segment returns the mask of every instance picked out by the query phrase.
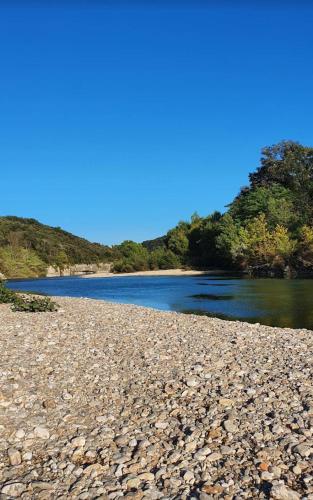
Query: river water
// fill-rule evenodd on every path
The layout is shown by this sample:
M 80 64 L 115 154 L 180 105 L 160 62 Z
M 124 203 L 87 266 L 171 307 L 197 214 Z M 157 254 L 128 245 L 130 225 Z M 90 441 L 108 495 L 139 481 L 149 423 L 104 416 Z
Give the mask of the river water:
M 113 302 L 128 303 L 151 307 L 158 309 L 200 314 L 233 320 L 239 320 L 275 326 L 313 329 L 313 280 L 250 279 L 220 274 L 222 275 L 174 276 L 119 276 L 111 278 L 92 278 L 88 279 L 77 277 L 48 278 L 31 280 L 18 280 L 9 282 L 8 285 L 11 289 L 39 292 L 50 295 L 77 297 L 86 297 L 107 300 Z

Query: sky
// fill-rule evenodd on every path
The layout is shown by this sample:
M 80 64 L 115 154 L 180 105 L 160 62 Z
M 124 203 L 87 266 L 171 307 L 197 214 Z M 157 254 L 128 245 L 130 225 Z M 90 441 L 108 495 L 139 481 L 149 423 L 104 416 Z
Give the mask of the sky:
M 112 244 L 128 239 L 141 241 L 162 235 L 180 220 L 186 220 L 196 211 L 203 216 L 215 210 L 222 211 L 248 180 L 248 174 L 258 166 L 261 147 L 290 139 L 313 146 L 313 2 L 297 1 L 248 2 L 174 1 L 133 2 L 85 1 L 19 2 L 12 0 L 0 4 L 0 214 L 35 218 L 48 225 L 57 226 L 94 241 Z

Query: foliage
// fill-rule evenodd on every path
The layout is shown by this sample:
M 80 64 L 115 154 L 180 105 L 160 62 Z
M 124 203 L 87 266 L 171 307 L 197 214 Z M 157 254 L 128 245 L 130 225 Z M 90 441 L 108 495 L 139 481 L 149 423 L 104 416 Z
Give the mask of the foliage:
M 6 287 L 5 286 L 3 282 L 3 281 L 0 280 L 0 304 L 3 303 L 13 303 L 16 298 L 16 293 Z
M 184 222 L 180 222 L 177 227 L 171 230 L 167 234 L 166 241 L 166 245 L 168 249 L 178 256 L 184 259 L 187 253 L 188 249 L 189 243 L 188 239 L 186 235 L 186 230 L 188 229 L 188 225 Z
M 149 269 L 153 270 L 158 269 L 173 269 L 181 267 L 181 262 L 178 256 L 170 250 L 163 248 L 158 248 L 150 253 L 149 258 Z
M 0 272 L 8 278 L 17 278 L 44 276 L 46 275 L 47 266 L 38 256 L 34 251 L 27 248 L 7 246 L 0 249 Z
M 124 273 L 139 271 L 142 271 L 148 269 L 148 259 L 149 253 L 147 249 L 140 244 L 129 240 L 127 240 L 120 244 L 119 246 L 115 247 L 115 251 L 119 258 L 113 265 L 113 272 L 119 273 L 123 272 Z
M 313 267 L 313 228 L 305 225 L 305 226 L 301 227 L 299 231 L 299 235 L 297 253 L 297 260 L 304 268 Z
M 179 267 L 181 264 L 178 256 L 171 251 L 163 247 L 160 247 L 150 252 L 143 245 L 130 241 L 125 241 L 114 250 L 121 256 L 113 265 L 113 272 L 118 273 L 123 273 L 159 269 L 167 269 Z
M 45 298 L 30 296 L 31 297 L 25 296 L 17 296 L 13 303 L 12 310 L 16 312 L 52 312 L 57 311 L 57 304 L 48 297 L 43 297 Z
M 166 248 L 166 236 L 161 236 L 163 237 L 159 237 L 152 240 L 147 240 L 142 242 L 142 244 L 148 251 L 152 251 L 157 249 L 160 248 Z
M 0 303 L 8 303 L 12 304 L 12 311 L 31 312 L 52 312 L 57 311 L 58 307 L 56 303 L 52 301 L 49 297 L 39 297 L 31 295 L 20 294 L 15 292 L 11 290 L 6 287 L 3 281 L 0 281 Z
M 220 231 L 216 238 L 216 246 L 220 256 L 225 265 L 224 267 L 244 267 L 244 258 L 243 251 L 246 243 L 245 240 L 246 235 L 243 229 L 237 221 L 227 212 L 221 219 L 219 227 Z
M 313 148 L 307 147 L 293 141 L 283 141 L 273 146 L 267 147 L 262 150 L 261 164 L 255 172 L 251 173 L 249 177 L 252 189 L 254 189 L 259 186 L 270 186 L 274 184 L 278 184 L 290 190 L 295 196 L 295 205 L 296 209 L 302 218 L 302 223 L 312 225 L 313 223 L 313 206 L 312 202 L 313 190 Z
M 220 226 L 221 214 L 215 211 L 212 215 L 202 218 L 195 214 L 192 216 L 188 234 L 189 245 L 188 246 L 189 249 L 187 259 L 187 263 L 194 266 L 205 267 L 215 267 L 220 265 L 221 258 L 220 257 L 216 242 L 221 230 Z
M 244 189 L 235 199 L 230 206 L 229 213 L 236 219 L 242 222 L 255 218 L 262 212 L 265 216 L 269 227 L 274 228 L 277 224 L 289 227 L 295 223 L 298 217 L 297 213 L 294 206 L 294 196 L 291 190 L 277 184 L 270 186 L 261 186 L 254 189 Z

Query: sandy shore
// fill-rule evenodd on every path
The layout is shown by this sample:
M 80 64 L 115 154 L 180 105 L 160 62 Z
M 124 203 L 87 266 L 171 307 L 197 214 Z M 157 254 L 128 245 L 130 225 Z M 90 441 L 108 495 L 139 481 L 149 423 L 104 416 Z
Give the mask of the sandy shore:
M 56 298 L 61 307 L 57 313 L 13 313 L 7 305 L 0 305 L 0 498 L 81 499 L 192 499 L 208 500 L 217 498 L 234 499 L 270 498 L 292 500 L 313 498 L 313 390 L 312 377 L 313 355 L 313 332 L 276 328 L 154 310 L 130 305 L 123 305 L 85 299 Z
M 209 274 L 216 274 L 221 271 L 201 271 L 195 270 L 173 269 L 168 270 L 164 270 L 144 271 L 129 273 L 120 273 L 118 274 L 114 273 L 102 272 L 91 274 L 87 274 L 81 276 L 87 278 L 111 277 L 124 276 L 187 276 Z

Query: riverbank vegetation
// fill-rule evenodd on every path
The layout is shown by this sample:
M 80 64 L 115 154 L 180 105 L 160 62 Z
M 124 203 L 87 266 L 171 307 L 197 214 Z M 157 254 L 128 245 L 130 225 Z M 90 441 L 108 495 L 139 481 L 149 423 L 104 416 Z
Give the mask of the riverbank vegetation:
M 57 311 L 58 307 L 56 303 L 52 301 L 49 297 L 39 297 L 35 295 L 22 293 L 18 293 L 14 291 L 7 288 L 2 280 L 0 280 L 0 304 L 11 304 L 11 307 L 14 312 L 50 312 Z
M 276 276 L 313 275 L 313 149 L 292 141 L 285 141 L 262 150 L 260 164 L 249 176 L 249 182 L 226 208 L 225 213 L 215 212 L 205 217 L 194 214 L 189 221 L 180 222 L 164 236 L 140 244 L 129 240 L 111 247 L 89 242 L 61 229 L 46 226 L 33 219 L 23 219 L 15 217 L 0 217 L 0 273 L 7 277 L 32 277 L 45 275 L 48 265 L 60 270 L 75 264 L 85 264 L 111 262 L 114 273 L 183 267 L 200 268 L 224 268 L 247 271 L 254 276 Z

